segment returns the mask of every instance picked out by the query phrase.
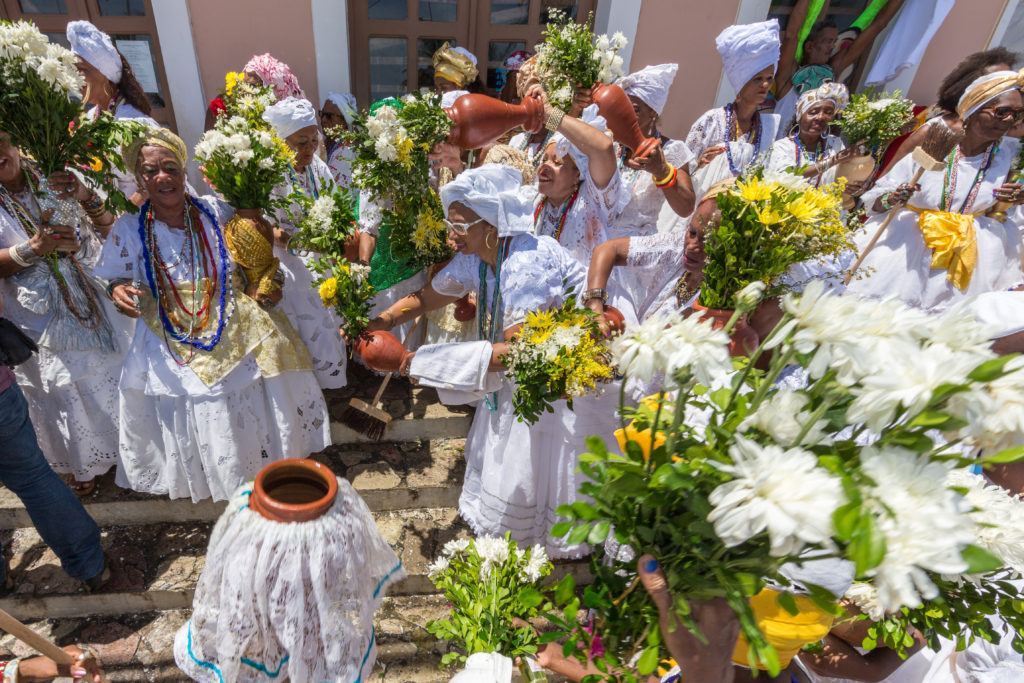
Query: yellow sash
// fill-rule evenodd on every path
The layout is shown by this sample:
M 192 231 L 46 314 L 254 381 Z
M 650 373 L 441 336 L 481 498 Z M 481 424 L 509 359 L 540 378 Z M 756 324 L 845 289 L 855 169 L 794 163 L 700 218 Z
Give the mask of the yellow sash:
M 278 269 L 279 261 L 273 254 L 273 246 L 258 230 L 251 221 L 236 214 L 224 225 L 224 241 L 233 259 L 242 269 L 249 283 L 256 286 L 258 294 L 267 296 L 280 289 L 280 285 L 273 279 Z
M 831 629 L 834 619 L 832 615 L 816 606 L 810 598 L 803 596 L 794 596 L 798 610 L 797 615 L 792 615 L 777 603 L 776 598 L 779 592 L 766 588 L 750 599 L 756 622 L 770 644 L 777 650 L 780 663 L 784 669 L 804 645 L 820 641 Z M 747 658 L 748 643 L 741 632 L 733 654 L 733 662 L 742 666 L 752 667 Z
M 934 210 L 924 210 L 908 204 L 905 208 L 919 214 L 919 224 L 926 246 L 933 250 L 931 268 L 947 268 L 947 280 L 962 292 L 966 290 L 970 282 L 977 263 L 977 247 L 975 217 L 981 214 L 964 214 Z

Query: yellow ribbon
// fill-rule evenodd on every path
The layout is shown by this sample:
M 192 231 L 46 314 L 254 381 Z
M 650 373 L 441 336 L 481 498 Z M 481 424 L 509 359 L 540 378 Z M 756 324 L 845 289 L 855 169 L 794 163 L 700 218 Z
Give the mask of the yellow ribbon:
M 770 644 L 777 650 L 780 663 L 784 669 L 805 645 L 819 641 L 831 630 L 834 618 L 831 614 L 817 606 L 811 599 L 805 596 L 793 596 L 799 613 L 792 615 L 777 603 L 778 592 L 767 587 L 750 599 L 756 622 Z M 733 662 L 750 669 L 752 665 L 748 658 L 748 642 L 741 633 L 733 654 Z
M 977 245 L 975 219 L 976 214 L 964 214 L 934 210 L 924 210 L 909 204 L 905 207 L 919 215 L 919 224 L 926 246 L 933 250 L 931 268 L 947 268 L 947 280 L 962 292 L 969 286 L 977 261 Z

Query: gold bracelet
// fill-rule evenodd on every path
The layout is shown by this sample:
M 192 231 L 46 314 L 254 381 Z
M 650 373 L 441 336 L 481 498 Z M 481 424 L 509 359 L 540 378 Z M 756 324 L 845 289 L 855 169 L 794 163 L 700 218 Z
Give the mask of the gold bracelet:
M 553 107 L 545 122 L 545 128 L 551 132 L 556 132 L 566 114 L 561 110 Z
M 663 185 L 667 183 L 671 178 L 676 169 L 670 162 L 668 165 L 669 170 L 663 178 L 654 178 L 655 185 Z

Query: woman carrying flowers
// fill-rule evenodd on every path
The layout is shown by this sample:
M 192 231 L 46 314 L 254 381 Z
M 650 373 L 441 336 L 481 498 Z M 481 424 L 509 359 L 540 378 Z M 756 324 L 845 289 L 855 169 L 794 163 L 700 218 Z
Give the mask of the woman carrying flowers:
M 614 413 L 614 388 L 600 398 L 577 398 L 571 411 L 561 399 L 532 426 L 516 420 L 513 410 L 514 385 L 501 376 L 507 340 L 517 333 L 530 312 L 550 310 L 563 304 L 568 286 L 580 292 L 586 275 L 582 266 L 550 237 L 532 235 L 529 199 L 522 194 L 520 172 L 507 166 L 489 164 L 465 171 L 440 191 L 457 256 L 425 288 L 392 304 L 368 325 L 370 330 L 389 329 L 449 303 L 470 292 L 477 293 L 478 341 L 424 346 L 406 358 L 402 371 L 423 384 L 438 387 L 443 401 L 456 402 L 480 401 L 467 443 L 467 473 L 458 509 L 478 534 L 502 534 L 508 530 L 519 544 L 542 544 L 553 557 L 579 556 L 585 550 L 548 537 L 557 506 L 578 500 L 577 455 L 585 450 L 584 439 L 590 433 L 605 433 Z
M 1022 283 L 1020 229 L 1022 218 L 1020 206 L 1024 201 L 1022 184 L 1007 181 L 1014 153 L 1004 141 L 1004 134 L 1024 116 L 1021 92 L 1024 75 L 1008 70 L 980 76 L 967 88 L 958 105 L 958 113 L 964 122 L 965 138 L 949 154 L 941 171 L 925 171 L 916 187 L 909 184 L 918 168 L 912 157 L 904 157 L 863 197 L 865 205 L 874 215 L 855 240 L 861 249 L 877 230 L 887 212 L 895 209 L 896 215 L 866 259 L 847 291 L 860 296 L 879 298 L 894 295 L 913 307 L 938 312 L 969 296 L 1006 289 Z M 1013 205 L 1002 223 L 984 214 L 997 200 Z
M 243 292 L 243 285 L 225 245 L 222 226 L 234 215 L 233 208 L 214 197 L 196 198 L 186 192 L 184 171 L 188 153 L 182 140 L 166 129 L 154 129 L 124 149 L 125 165 L 133 170 L 150 198 L 138 216 L 122 215 L 105 243 L 96 275 L 110 281 L 109 290 L 118 309 L 127 316 L 139 319 L 120 379 L 120 449 L 117 482 L 134 490 L 178 497 L 227 499 L 238 486 L 253 477 L 266 462 L 288 457 L 304 457 L 330 444 L 326 405 L 312 370 L 311 357 L 281 312 L 264 309 Z
M 288 241 L 297 230 L 293 222 L 295 216 L 307 212 L 302 206 L 293 203 L 290 207 L 276 209 L 275 253 L 285 280 L 282 309 L 312 355 L 315 373 L 322 389 L 335 389 L 346 385 L 347 352 L 345 342 L 337 333 L 341 321 L 331 308 L 326 308 L 313 285 L 313 276 L 308 267 L 311 258 L 289 249 Z M 265 109 L 263 117 L 294 152 L 295 161 L 288 169 L 287 178 L 270 193 L 273 198 L 282 200 L 293 194 L 304 196 L 312 203 L 335 192 L 335 185 L 331 169 L 315 154 L 319 144 L 319 130 L 314 108 L 308 100 L 288 97 Z

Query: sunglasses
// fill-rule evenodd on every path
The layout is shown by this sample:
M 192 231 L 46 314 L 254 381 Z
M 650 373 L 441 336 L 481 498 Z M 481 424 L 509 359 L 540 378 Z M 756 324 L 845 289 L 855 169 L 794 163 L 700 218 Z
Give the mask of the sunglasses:
M 1011 118 L 1015 124 L 1024 120 L 1024 108 L 1020 108 L 1005 106 L 1000 107 L 986 108 L 982 110 L 988 113 L 998 119 L 1004 119 Z
M 468 232 L 469 228 L 476 224 L 484 221 L 483 217 L 469 223 L 458 223 L 443 219 L 443 223 L 448 230 L 459 236 L 465 236 Z

